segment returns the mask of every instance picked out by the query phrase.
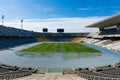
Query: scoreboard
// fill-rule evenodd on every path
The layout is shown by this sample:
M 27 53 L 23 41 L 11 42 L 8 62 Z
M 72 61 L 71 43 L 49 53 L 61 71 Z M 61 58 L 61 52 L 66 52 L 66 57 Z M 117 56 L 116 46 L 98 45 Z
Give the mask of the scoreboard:
M 43 28 L 43 32 L 48 32 L 48 28 Z
M 64 29 L 57 29 L 58 34 L 59 33 L 63 33 L 64 31 Z

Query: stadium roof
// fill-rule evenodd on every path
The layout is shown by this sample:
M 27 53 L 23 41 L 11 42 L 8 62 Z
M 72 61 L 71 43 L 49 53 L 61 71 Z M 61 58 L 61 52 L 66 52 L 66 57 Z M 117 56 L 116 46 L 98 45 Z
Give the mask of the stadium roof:
M 111 26 L 117 24 L 119 24 L 120 22 L 120 13 L 115 15 L 114 15 L 105 19 L 90 25 L 86 26 L 87 27 L 97 28 L 100 27 L 98 28 L 102 27 L 106 27 Z

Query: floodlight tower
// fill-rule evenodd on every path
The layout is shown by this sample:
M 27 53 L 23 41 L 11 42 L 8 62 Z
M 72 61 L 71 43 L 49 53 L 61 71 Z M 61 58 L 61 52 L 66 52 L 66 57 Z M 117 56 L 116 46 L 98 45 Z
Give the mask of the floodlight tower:
M 23 29 L 23 19 L 21 19 L 21 29 Z
M 4 25 L 4 16 L 3 14 L 1 18 L 2 20 L 2 25 Z

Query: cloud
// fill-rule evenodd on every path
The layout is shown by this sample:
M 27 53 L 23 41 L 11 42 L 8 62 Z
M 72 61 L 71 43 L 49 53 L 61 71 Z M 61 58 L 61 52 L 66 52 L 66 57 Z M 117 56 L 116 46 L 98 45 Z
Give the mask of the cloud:
M 90 10 L 92 8 L 78 8 L 77 10 L 83 11 L 84 10 Z
M 115 9 L 119 10 L 120 8 L 120 6 L 110 6 L 106 7 L 100 6 L 99 7 L 93 6 L 89 6 L 87 7 L 79 8 L 76 10 L 81 11 L 94 10 L 98 10 L 111 9 Z
M 34 31 L 41 32 L 42 32 L 43 27 L 44 28 L 48 28 L 49 32 L 56 32 L 57 28 L 64 28 L 65 30 L 65 32 L 87 32 L 94 31 L 92 32 L 98 31 L 98 29 L 94 29 L 86 28 L 85 26 L 89 25 L 90 24 L 94 23 L 107 17 L 74 17 L 72 18 L 55 18 L 39 19 L 25 19 L 23 23 L 25 31 L 26 30 Z M 12 20 L 14 21 L 9 21 L 5 23 L 5 25 L 10 26 L 16 27 L 17 28 L 21 28 L 20 25 L 20 21 L 16 20 Z
M 104 9 L 104 7 L 100 7 L 90 6 L 88 7 L 79 8 L 76 10 L 80 11 L 93 10 L 97 10 Z

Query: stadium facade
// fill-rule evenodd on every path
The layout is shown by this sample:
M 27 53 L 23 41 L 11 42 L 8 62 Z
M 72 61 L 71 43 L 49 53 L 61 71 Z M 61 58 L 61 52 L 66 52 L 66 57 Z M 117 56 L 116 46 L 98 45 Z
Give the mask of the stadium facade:
M 120 36 L 120 14 L 115 14 L 117 15 L 114 15 L 110 17 L 95 23 L 87 26 L 85 27 L 92 28 L 99 28 L 100 34 L 101 35 L 109 35 L 116 36 Z

